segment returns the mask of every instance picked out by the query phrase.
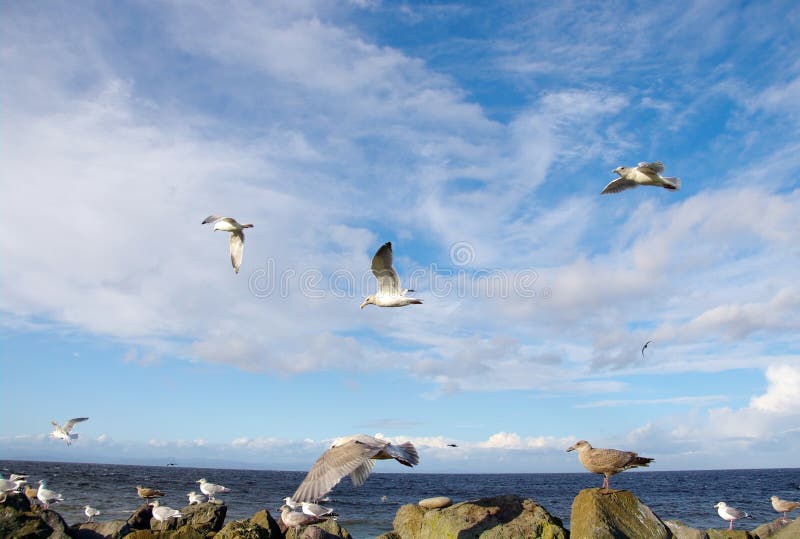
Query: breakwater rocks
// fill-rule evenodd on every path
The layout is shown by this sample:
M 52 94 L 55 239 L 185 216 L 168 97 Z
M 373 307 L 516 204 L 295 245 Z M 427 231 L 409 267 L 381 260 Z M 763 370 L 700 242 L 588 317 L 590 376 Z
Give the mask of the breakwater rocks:
M 800 520 L 778 518 L 749 531 L 720 529 L 698 530 L 676 521 L 663 521 L 629 491 L 585 489 L 572 501 L 571 530 L 565 529 L 561 521 L 535 502 L 515 495 L 497 496 L 456 503 L 443 496 L 425 499 L 416 504 L 403 505 L 397 512 L 393 524 L 394 529 L 377 539 L 596 539 L 607 538 L 668 539 L 800 539 Z M 143 504 L 127 519 L 82 523 L 69 526 L 56 511 L 43 509 L 20 494 L 10 494 L 0 506 L 0 538 L 15 539 L 282 539 L 352 539 L 351 535 L 334 520 L 327 520 L 297 529 L 287 529 L 266 510 L 261 510 L 248 519 L 225 522 L 227 507 L 223 504 L 207 503 L 180 508 L 182 517 L 162 523 L 152 518 L 152 507 Z

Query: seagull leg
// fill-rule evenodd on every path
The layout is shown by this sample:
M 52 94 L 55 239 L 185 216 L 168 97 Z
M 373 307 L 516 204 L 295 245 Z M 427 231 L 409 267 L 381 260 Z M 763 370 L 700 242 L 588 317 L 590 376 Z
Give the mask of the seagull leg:
M 732 520 L 730 521 L 729 522 L 729 528 L 727 529 L 732 530 L 733 528 L 733 523 L 734 521 Z

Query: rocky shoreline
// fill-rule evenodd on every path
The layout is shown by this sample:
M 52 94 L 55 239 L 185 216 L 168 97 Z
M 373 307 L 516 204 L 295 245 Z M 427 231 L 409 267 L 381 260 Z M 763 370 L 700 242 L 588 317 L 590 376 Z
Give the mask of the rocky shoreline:
M 761 525 L 750 531 L 719 529 L 697 530 L 676 521 L 663 521 L 631 492 L 623 490 L 603 490 L 594 488 L 582 490 L 573 500 L 570 530 L 565 529 L 561 520 L 551 515 L 535 501 L 514 495 L 497 496 L 455 503 L 445 497 L 431 498 L 400 507 L 394 519 L 393 530 L 381 535 L 376 539 L 534 539 L 634 538 L 639 539 L 800 539 L 800 520 L 779 518 Z M 0 537 L 10 539 L 152 539 L 328 539 L 335 538 L 352 539 L 350 534 L 334 520 L 325 520 L 297 529 L 288 529 L 265 508 L 248 519 L 225 522 L 227 507 L 219 502 L 186 506 L 180 510 L 183 516 L 161 524 L 152 517 L 152 506 L 142 505 L 127 519 L 81 523 L 69 526 L 57 511 L 44 509 L 21 494 L 10 494 L 0 506 Z

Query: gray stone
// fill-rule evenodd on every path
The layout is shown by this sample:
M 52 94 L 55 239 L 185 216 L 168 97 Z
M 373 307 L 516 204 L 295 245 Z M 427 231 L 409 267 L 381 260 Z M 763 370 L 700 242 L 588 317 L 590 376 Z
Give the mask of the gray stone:
M 748 532 L 744 530 L 736 529 L 732 530 L 724 529 L 709 529 L 705 532 L 708 534 L 709 539 L 754 539 L 752 535 Z
M 268 534 L 267 537 L 272 538 L 282 538 L 283 534 L 277 522 L 272 517 L 268 510 L 264 509 L 254 514 L 250 519 L 255 524 L 267 530 Z
M 394 533 L 402 539 L 440 539 L 444 538 L 473 539 L 526 539 L 530 538 L 565 539 L 568 535 L 560 520 L 550 515 L 540 506 L 531 500 L 514 495 L 505 495 L 458 503 L 447 508 L 426 510 L 415 504 L 404 505 L 398 511 L 394 520 Z
M 142 506 L 138 507 L 131 516 L 126 520 L 132 530 L 146 530 L 150 529 L 150 524 L 152 517 L 152 507 L 148 504 L 143 504 Z
M 592 488 L 580 491 L 573 501 L 571 513 L 571 525 L 570 534 L 574 537 L 615 538 L 620 537 L 634 537 L 638 539 L 668 539 L 672 535 L 669 529 L 653 511 L 641 502 L 635 495 L 628 491 Z
M 102 538 L 115 539 L 120 539 L 133 531 L 126 520 L 111 520 L 109 521 L 101 521 L 81 523 L 73 525 L 71 529 L 72 536 L 78 539 L 98 539 Z
M 419 501 L 418 504 L 421 507 L 425 509 L 433 509 L 449 507 L 452 503 L 452 501 L 449 497 L 443 496 L 438 496 L 424 499 Z
M 288 528 L 285 533 L 285 539 L 308 539 L 307 533 L 310 528 L 316 528 L 328 534 L 319 535 L 319 532 L 311 531 L 310 533 L 326 539 L 335 538 L 352 539 L 352 537 L 346 529 L 341 527 L 338 522 L 332 519 L 327 519 L 320 522 L 307 526 L 296 529 L 292 528 Z
M 669 529 L 675 539 L 708 539 L 707 533 L 701 530 L 690 527 L 679 521 L 664 521 L 664 523 Z

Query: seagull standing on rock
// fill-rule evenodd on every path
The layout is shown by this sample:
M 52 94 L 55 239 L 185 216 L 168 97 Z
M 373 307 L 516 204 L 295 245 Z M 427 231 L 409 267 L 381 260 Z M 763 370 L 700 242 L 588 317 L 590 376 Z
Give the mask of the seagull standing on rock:
M 254 224 L 241 224 L 231 217 L 223 217 L 215 215 L 211 215 L 203 220 L 202 224 L 214 223 L 213 231 L 219 230 L 231 233 L 229 243 L 231 261 L 234 271 L 238 274 L 241 265 L 243 254 L 243 245 L 245 239 L 243 229 L 248 228 L 253 228 Z
M 579 461 L 590 472 L 604 475 L 604 479 L 602 488 L 608 490 L 610 477 L 625 470 L 636 467 L 647 467 L 654 459 L 650 458 L 640 457 L 634 452 L 609 449 L 593 448 L 589 442 L 582 440 L 565 450 L 568 452 L 575 450 L 578 452 Z
M 162 497 L 166 494 L 156 488 L 143 487 L 140 485 L 136 486 L 138 497 L 145 499 L 146 502 L 149 502 L 151 498 L 158 497 Z
M 786 500 L 781 499 L 776 496 L 772 496 L 770 499 L 773 507 L 775 511 L 783 513 L 783 517 L 786 518 L 788 513 L 800 507 L 800 502 L 797 502 Z
M 71 441 L 78 438 L 79 434 L 70 434 L 76 423 L 85 421 L 89 419 L 88 417 L 82 417 L 80 418 L 73 418 L 66 422 L 63 427 L 55 420 L 51 421 L 51 424 L 56 428 L 50 433 L 50 437 L 57 439 L 62 439 L 66 441 L 67 446 L 71 446 Z
M 752 519 L 753 517 L 747 513 L 736 509 L 727 505 L 726 503 L 721 501 L 717 503 L 714 507 L 718 509 L 718 515 L 723 519 L 729 522 L 729 526 L 728 530 L 732 530 L 734 521 L 739 519 L 746 518 Z
M 281 521 L 289 528 L 296 528 L 317 522 L 321 519 L 296 511 L 294 511 L 287 505 L 283 505 L 281 508 Z
M 152 512 L 153 518 L 162 523 L 161 524 L 161 529 L 163 530 L 165 522 L 172 518 L 179 518 L 183 516 L 178 510 L 165 506 L 160 506 L 159 500 L 157 500 L 149 504 L 153 507 Z
M 46 480 L 41 480 L 38 482 L 39 486 L 37 493 L 37 497 L 39 501 L 43 504 L 45 509 L 49 509 L 49 504 L 63 501 L 63 496 L 60 494 L 46 488 Z
M 663 177 L 659 174 L 664 171 L 664 166 L 661 161 L 651 162 L 652 163 L 641 162 L 635 167 L 631 167 L 619 166 L 611 172 L 618 174 L 620 177 L 610 182 L 603 190 L 600 194 L 611 194 L 637 187 L 640 185 L 662 187 L 671 190 L 678 190 L 681 184 L 680 179 L 676 177 Z
M 204 478 L 202 478 L 196 482 L 200 484 L 200 489 L 202 493 L 208 496 L 209 501 L 215 500 L 215 495 L 219 493 L 226 493 L 231 492 L 231 490 L 221 485 L 214 484 L 209 482 Z
M 88 518 L 87 522 L 93 522 L 94 515 L 95 516 L 100 515 L 100 511 L 88 505 L 87 504 L 84 508 L 84 512 L 85 514 Z
M 410 441 L 396 446 L 387 441 L 363 434 L 335 439 L 331 446 L 315 463 L 291 498 L 297 502 L 309 501 L 314 502 L 320 499 L 345 477 L 349 475 L 354 486 L 360 486 L 370 474 L 376 460 L 394 459 L 406 466 L 411 467 L 419 463 L 418 453 Z
M 319 518 L 322 518 L 327 516 L 335 518 L 337 515 L 333 511 L 333 509 L 314 503 L 308 502 L 301 502 L 302 512 L 307 515 Z
M 190 506 L 191 505 L 204 503 L 208 500 L 203 494 L 199 494 L 194 491 L 187 494 Z
M 402 289 L 399 277 L 393 266 L 393 254 L 391 241 L 381 246 L 372 259 L 371 270 L 377 281 L 377 293 L 365 298 L 360 307 L 363 308 L 370 304 L 380 307 L 400 307 L 412 304 L 422 304 L 422 300 L 405 296 L 414 290 Z

